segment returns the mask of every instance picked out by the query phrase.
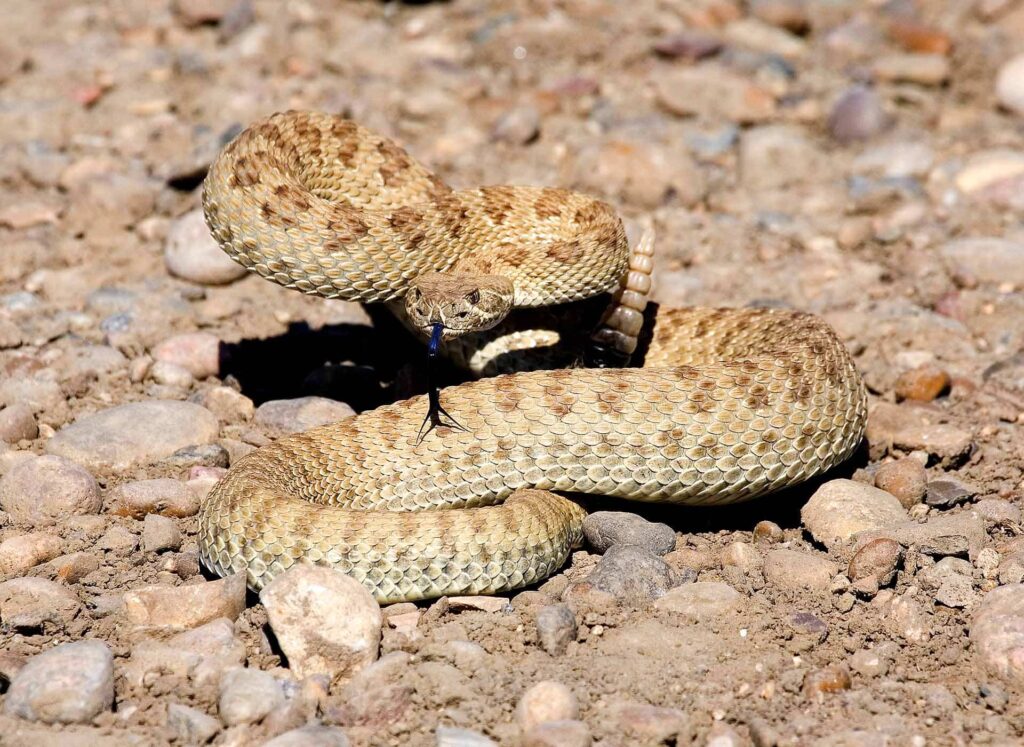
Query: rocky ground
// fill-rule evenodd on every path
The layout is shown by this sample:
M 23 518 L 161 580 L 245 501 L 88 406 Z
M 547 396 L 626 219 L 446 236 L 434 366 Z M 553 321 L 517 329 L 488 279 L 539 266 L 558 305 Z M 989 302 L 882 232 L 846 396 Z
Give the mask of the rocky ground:
M 858 745 L 1019 744 L 1024 732 L 1024 539 L 1020 538 L 1024 431 L 1024 4 L 1018 0 L 686 0 L 591 1 L 469 0 L 432 4 L 250 0 L 8 3 L 0 49 L 0 745 L 234 744 L 313 745 Z M 663 304 L 783 305 L 817 312 L 833 324 L 854 353 L 872 394 L 867 444 L 859 457 L 818 483 L 729 510 L 617 506 L 588 520 L 588 542 L 562 573 L 536 588 L 503 597 L 378 607 L 337 573 L 310 569 L 288 574 L 257 599 L 237 582 L 205 576 L 197 561 L 195 513 L 203 496 L 233 460 L 279 435 L 380 405 L 404 391 L 423 355 L 374 310 L 306 297 L 245 274 L 213 249 L 198 211 L 200 179 L 215 152 L 250 120 L 287 107 L 343 112 L 401 142 L 455 186 L 510 182 L 566 186 L 600 194 L 620 208 L 632 232 L 650 221 L 658 231 L 657 300 Z

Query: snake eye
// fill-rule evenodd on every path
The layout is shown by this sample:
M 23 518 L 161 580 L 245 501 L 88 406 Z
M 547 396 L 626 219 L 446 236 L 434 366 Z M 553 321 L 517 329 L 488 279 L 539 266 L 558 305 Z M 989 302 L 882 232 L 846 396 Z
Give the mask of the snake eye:
M 422 293 L 419 288 L 413 288 L 412 291 L 413 296 L 413 300 L 419 302 L 422 298 Z
M 466 296 L 466 300 L 471 304 L 475 304 L 479 303 L 480 299 L 480 293 L 478 289 L 475 289 Z

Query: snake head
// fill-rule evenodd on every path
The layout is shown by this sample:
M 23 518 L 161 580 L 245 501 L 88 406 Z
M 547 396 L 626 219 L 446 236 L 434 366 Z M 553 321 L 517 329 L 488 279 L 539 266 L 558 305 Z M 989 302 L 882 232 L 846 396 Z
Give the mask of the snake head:
M 441 273 L 425 273 L 412 281 L 404 298 L 405 309 L 411 322 L 424 338 L 429 338 L 436 324 L 442 325 L 441 341 L 446 341 L 467 333 L 483 331 L 492 328 L 505 318 L 513 306 L 514 288 L 512 281 L 508 278 L 496 275 L 457 275 Z

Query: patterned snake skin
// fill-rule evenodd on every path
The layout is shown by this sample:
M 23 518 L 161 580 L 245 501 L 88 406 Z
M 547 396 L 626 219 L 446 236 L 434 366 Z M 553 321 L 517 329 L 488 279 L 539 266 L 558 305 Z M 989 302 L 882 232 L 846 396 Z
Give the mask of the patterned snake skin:
M 209 495 L 200 512 L 200 552 L 204 565 L 222 575 L 243 571 L 255 590 L 301 559 L 334 566 L 364 583 L 381 603 L 458 594 L 498 593 L 539 581 L 561 566 L 581 539 L 582 507 L 552 491 L 691 505 L 716 505 L 750 499 L 818 475 L 848 458 L 863 438 L 867 397 L 848 352 L 827 324 L 810 315 L 773 309 L 658 309 L 641 368 L 532 371 L 488 378 L 443 390 L 444 407 L 466 430 L 439 427 L 417 442 L 427 397 L 416 397 L 281 439 L 240 459 Z M 418 273 L 454 271 L 469 252 L 472 271 L 514 270 L 518 306 L 582 298 L 613 288 L 627 269 L 621 223 L 605 227 L 606 205 L 562 190 L 508 187 L 452 192 L 393 144 L 346 121 L 328 116 L 288 113 L 253 126 L 226 148 L 206 178 L 204 204 L 211 230 L 225 250 L 256 273 L 311 293 L 378 302 L 400 297 Z M 579 261 L 553 262 L 550 246 L 581 253 Z M 576 269 L 603 255 L 611 263 L 588 277 Z M 537 224 L 540 204 L 548 215 L 543 231 Z

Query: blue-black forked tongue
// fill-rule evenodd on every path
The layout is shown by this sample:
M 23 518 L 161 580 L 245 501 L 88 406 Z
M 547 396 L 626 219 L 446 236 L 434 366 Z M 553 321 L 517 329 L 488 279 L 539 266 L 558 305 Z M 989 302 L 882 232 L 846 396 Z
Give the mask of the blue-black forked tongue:
M 444 327 L 443 323 L 434 323 L 428 347 L 428 356 L 432 358 L 436 357 L 438 353 L 441 337 Z
M 433 326 L 428 348 L 427 375 L 428 411 L 421 426 L 417 439 L 417 443 L 421 442 L 427 434 L 437 427 L 442 426 L 452 429 L 465 431 L 466 429 L 453 418 L 440 404 L 440 392 L 436 382 L 435 362 L 438 357 L 440 341 L 444 327 L 443 323 L 437 323 Z

